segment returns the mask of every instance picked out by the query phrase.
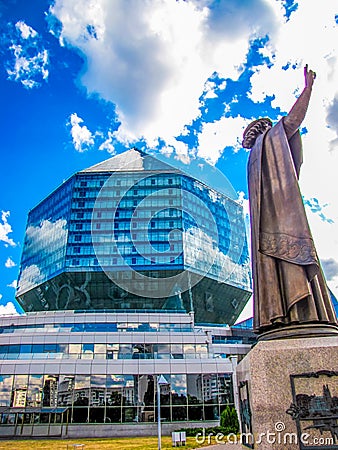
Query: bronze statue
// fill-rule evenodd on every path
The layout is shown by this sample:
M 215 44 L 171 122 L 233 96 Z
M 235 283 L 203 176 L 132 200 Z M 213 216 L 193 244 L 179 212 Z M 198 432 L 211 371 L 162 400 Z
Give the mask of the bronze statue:
M 274 126 L 269 118 L 261 118 L 249 124 L 243 135 L 243 147 L 251 149 L 248 165 L 248 177 L 251 224 L 253 281 L 254 285 L 254 329 L 261 339 L 270 339 L 284 337 L 319 335 L 328 335 L 338 332 L 337 321 L 309 227 L 298 183 L 299 172 L 302 162 L 302 148 L 299 128 L 306 114 L 316 73 L 304 67 L 305 87 L 289 113 Z

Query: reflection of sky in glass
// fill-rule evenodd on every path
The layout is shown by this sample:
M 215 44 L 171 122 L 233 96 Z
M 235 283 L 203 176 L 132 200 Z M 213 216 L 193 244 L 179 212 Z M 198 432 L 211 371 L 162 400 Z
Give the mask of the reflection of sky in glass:
M 90 384 L 90 376 L 86 375 L 76 375 L 75 380 L 75 389 L 78 389 L 89 388 Z
M 186 395 L 187 393 L 187 386 L 186 375 L 171 375 L 170 379 L 171 383 L 171 392 L 180 395 Z
M 12 390 L 13 376 L 14 375 L 0 375 L 0 406 L 9 406 L 10 404 Z
M 92 375 L 91 378 L 91 386 L 94 387 L 105 387 L 106 383 L 106 376 L 104 375 Z
M 73 181 L 71 179 L 61 186 L 29 213 L 22 256 L 18 285 L 18 296 L 30 289 L 42 283 L 59 271 L 63 270 L 66 251 L 66 247 L 68 231 L 67 226 L 70 212 Z
M 207 163 L 204 159 L 197 157 L 190 160 L 189 164 L 185 164 L 181 161 L 175 158 L 175 154 L 164 154 L 166 155 L 156 154 L 156 158 L 160 160 L 185 174 L 205 183 L 212 188 L 224 194 L 228 197 L 234 200 L 238 200 L 238 196 L 230 182 L 219 170 Z

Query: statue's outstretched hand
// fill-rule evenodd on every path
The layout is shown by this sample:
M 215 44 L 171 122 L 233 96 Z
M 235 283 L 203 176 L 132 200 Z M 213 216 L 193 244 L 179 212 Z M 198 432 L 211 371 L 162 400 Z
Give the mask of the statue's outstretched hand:
M 305 86 L 311 88 L 313 84 L 316 77 L 316 73 L 314 71 L 310 70 L 308 70 L 308 65 L 306 64 L 304 68 Z

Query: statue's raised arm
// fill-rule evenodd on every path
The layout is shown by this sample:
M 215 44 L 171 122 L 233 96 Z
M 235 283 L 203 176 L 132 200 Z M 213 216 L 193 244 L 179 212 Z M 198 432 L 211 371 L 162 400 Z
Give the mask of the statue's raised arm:
M 250 203 L 254 308 L 254 329 L 264 339 L 289 336 L 306 336 L 315 333 L 322 335 L 338 333 L 338 327 L 330 296 L 319 262 L 307 220 L 298 184 L 298 176 L 302 161 L 302 149 L 299 128 L 303 121 L 308 107 L 316 74 L 306 65 L 304 69 L 305 87 L 288 114 L 273 126 L 269 118 L 255 120 L 245 129 L 243 137 L 243 147 L 251 148 L 248 166 L 249 197 Z
M 298 129 L 301 125 L 304 119 L 309 105 L 312 89 L 313 84 L 316 77 L 316 73 L 312 70 L 308 70 L 308 64 L 304 68 L 305 86 L 299 97 L 291 109 L 287 116 L 284 117 L 284 127 L 288 138 L 290 138 Z

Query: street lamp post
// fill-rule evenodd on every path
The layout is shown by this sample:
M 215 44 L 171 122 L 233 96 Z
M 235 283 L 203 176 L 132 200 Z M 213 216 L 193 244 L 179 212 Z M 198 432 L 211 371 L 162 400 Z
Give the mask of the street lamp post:
M 161 386 L 165 385 L 169 385 L 167 381 L 163 375 L 159 375 L 161 376 L 157 376 L 157 399 L 158 419 L 158 450 L 161 450 L 161 416 L 160 409 L 161 405 L 160 404 L 160 400 Z

